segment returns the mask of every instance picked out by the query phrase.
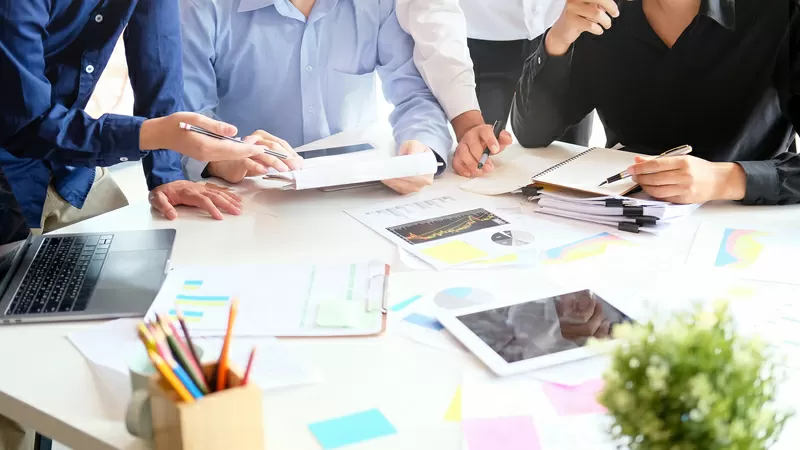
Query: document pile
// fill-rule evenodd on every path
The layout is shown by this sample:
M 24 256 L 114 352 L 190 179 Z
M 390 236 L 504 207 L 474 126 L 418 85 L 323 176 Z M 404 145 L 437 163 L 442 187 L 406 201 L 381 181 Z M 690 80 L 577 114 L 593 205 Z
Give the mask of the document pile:
M 538 200 L 539 208 L 536 212 L 616 227 L 618 230 L 636 233 L 642 232 L 656 234 L 666 231 L 670 225 L 694 212 L 701 205 L 697 204 L 682 205 L 650 199 L 646 194 L 636 194 L 627 197 L 621 196 L 587 196 L 576 193 L 545 189 L 540 191 L 534 196 L 529 196 L 529 200 L 533 201 Z

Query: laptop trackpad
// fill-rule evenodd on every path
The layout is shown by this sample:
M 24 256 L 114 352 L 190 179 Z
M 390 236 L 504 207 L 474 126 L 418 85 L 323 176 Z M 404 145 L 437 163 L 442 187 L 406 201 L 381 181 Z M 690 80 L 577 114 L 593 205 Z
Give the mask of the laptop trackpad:
M 146 250 L 138 251 L 110 252 L 105 262 L 89 308 L 93 312 L 132 312 L 145 314 L 161 287 L 165 274 L 165 268 L 169 250 Z

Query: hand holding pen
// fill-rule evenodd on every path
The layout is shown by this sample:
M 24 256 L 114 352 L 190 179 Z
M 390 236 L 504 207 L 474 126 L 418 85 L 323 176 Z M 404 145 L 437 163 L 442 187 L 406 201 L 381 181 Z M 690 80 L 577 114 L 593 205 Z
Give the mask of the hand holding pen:
M 688 155 L 692 151 L 692 147 L 687 145 L 683 145 L 669 150 L 655 157 L 653 160 L 667 157 Z M 625 171 L 611 176 L 601 183 L 598 187 L 613 183 L 631 177 L 632 175 L 629 170 L 625 170 Z
M 496 121 L 493 127 L 483 123 L 480 117 L 480 124 L 472 126 L 462 137 L 455 151 L 453 162 L 454 171 L 460 176 L 469 177 L 474 177 L 493 172 L 494 167 L 492 160 L 488 158 L 499 153 L 512 143 L 511 134 L 505 130 L 505 121 Z

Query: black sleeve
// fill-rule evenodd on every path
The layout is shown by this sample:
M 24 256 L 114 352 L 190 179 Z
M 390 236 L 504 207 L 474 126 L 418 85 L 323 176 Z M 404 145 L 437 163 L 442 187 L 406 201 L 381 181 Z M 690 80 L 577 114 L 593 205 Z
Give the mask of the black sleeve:
M 568 128 L 578 123 L 595 108 L 590 97 L 591 89 L 591 72 L 581 68 L 588 66 L 584 61 L 590 55 L 583 55 L 581 51 L 583 37 L 579 38 L 564 56 L 549 56 L 545 48 L 546 33 L 542 39 L 538 48 L 525 62 L 521 78 L 518 83 L 511 114 L 512 128 L 520 144 L 526 148 L 544 147 L 561 138 Z
M 800 202 L 800 157 L 795 153 L 784 152 L 770 160 L 760 161 L 737 162 L 746 173 L 746 191 L 743 204 L 792 204 Z M 790 0 L 789 25 L 782 42 L 775 71 L 775 79 L 782 110 L 788 116 L 796 130 L 800 129 L 800 10 L 795 1 Z

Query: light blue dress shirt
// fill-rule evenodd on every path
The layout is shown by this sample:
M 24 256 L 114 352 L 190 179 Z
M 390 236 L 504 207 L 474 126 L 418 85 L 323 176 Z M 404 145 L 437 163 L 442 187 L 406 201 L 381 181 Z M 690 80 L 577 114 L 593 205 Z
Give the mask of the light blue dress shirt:
M 389 118 L 397 145 L 408 140 L 418 140 L 432 149 L 445 162 L 454 145 L 445 115 L 412 61 L 414 42 L 401 28 L 395 16 L 395 0 L 317 0 L 308 19 L 288 0 L 181 0 L 184 58 L 185 102 L 189 110 L 206 114 L 237 126 L 242 137 L 260 128 L 286 140 L 291 146 L 299 146 L 377 120 L 376 75 L 380 75 L 385 98 L 396 107 Z M 184 157 L 185 170 L 189 179 L 198 180 L 206 164 Z

